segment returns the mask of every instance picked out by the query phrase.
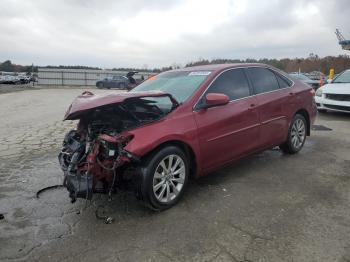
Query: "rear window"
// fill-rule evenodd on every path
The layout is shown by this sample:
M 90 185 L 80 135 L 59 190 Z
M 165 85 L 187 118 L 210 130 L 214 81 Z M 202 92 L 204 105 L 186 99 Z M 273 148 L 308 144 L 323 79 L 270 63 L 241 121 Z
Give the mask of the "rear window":
M 292 81 L 281 75 L 275 72 L 274 72 L 278 82 L 280 88 L 286 88 L 291 86 L 292 85 Z
M 253 67 L 247 69 L 250 78 L 254 88 L 254 92 L 257 94 L 273 91 L 279 89 L 279 85 L 275 75 L 273 72 L 268 69 L 264 68 L 257 67 Z

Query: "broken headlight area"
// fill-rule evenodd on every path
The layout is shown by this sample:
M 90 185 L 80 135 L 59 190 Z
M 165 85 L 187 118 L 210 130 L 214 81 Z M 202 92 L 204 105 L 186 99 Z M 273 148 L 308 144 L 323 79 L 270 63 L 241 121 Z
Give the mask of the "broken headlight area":
M 75 202 L 77 198 L 83 198 L 91 201 L 93 193 L 106 193 L 110 194 L 116 190 L 117 183 L 121 182 L 122 176 L 118 174 L 124 169 L 122 167 L 129 163 L 137 161 L 130 153 L 126 152 L 123 148 L 132 138 L 130 136 L 110 135 L 101 133 L 97 135 L 83 132 L 76 130 L 71 130 L 65 137 L 63 144 L 63 148 L 59 156 L 59 162 L 64 174 L 64 185 L 67 189 L 72 202 Z
M 64 185 L 67 189 L 72 202 L 75 202 L 77 198 L 81 198 L 91 200 L 94 193 L 105 193 L 110 195 L 119 188 L 125 188 L 125 185 L 131 184 L 133 178 L 131 174 L 139 162 L 138 158 L 123 148 L 133 139 L 133 135 L 126 131 L 158 120 L 171 111 L 173 105 L 170 101 L 168 107 L 155 104 L 156 98 L 141 98 L 133 98 L 121 103 L 110 104 L 72 113 L 73 118 L 66 117 L 66 119 L 80 119 L 76 130 L 69 131 L 65 136 L 63 143 L 63 147 L 59 155 L 59 162 L 64 174 Z

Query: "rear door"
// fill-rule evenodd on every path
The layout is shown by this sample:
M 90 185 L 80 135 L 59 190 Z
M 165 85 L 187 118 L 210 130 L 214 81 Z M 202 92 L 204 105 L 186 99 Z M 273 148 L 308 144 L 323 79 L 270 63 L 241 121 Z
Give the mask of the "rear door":
M 260 126 L 260 147 L 267 147 L 277 145 L 285 140 L 288 128 L 288 120 L 284 109 L 288 100 L 288 90 L 285 88 L 281 88 L 274 72 L 268 68 L 260 67 L 252 67 L 246 69 L 248 73 L 253 89 L 258 101 L 258 107 Z
M 205 169 L 210 170 L 251 151 L 256 148 L 259 140 L 259 121 L 257 107 L 257 99 L 252 95 L 246 75 L 243 69 L 231 69 L 220 74 L 204 94 L 202 100 L 199 101 L 197 108 L 203 103 L 205 95 L 209 93 L 222 93 L 228 95 L 231 101 L 226 105 L 214 107 L 206 109 L 196 109 L 194 115 L 198 130 L 198 138 L 200 143 L 201 153 L 201 160 Z

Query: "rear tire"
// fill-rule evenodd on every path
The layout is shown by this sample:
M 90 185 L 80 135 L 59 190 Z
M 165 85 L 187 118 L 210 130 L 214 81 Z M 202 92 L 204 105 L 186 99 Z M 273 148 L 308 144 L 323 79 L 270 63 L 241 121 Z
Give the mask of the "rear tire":
M 307 124 L 306 120 L 304 116 L 300 114 L 296 114 L 293 119 L 290 125 L 288 133 L 288 137 L 286 142 L 279 146 L 281 150 L 285 153 L 290 154 L 294 154 L 300 151 L 305 143 L 307 130 Z
M 144 203 L 150 209 L 159 211 L 168 209 L 176 204 L 181 198 L 186 187 L 189 176 L 189 163 L 186 154 L 179 148 L 175 146 L 167 146 L 156 152 L 144 160 L 140 169 L 140 178 L 137 186 L 138 190 L 137 195 Z

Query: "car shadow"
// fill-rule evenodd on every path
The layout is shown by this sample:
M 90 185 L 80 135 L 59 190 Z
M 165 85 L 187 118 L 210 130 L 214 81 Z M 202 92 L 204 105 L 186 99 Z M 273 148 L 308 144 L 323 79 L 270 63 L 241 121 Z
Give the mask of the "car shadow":
M 272 159 L 286 157 L 278 147 L 257 153 L 256 153 L 231 162 L 220 168 L 202 177 L 191 179 L 191 183 L 199 186 L 214 185 L 224 184 L 228 182 L 234 182 L 237 180 L 245 178 L 250 178 L 251 175 L 256 172 L 256 167 L 263 165 L 268 161 Z
M 217 203 L 218 198 L 225 195 L 229 196 L 234 188 L 239 187 L 244 184 L 249 184 L 248 188 L 252 186 L 259 187 L 259 183 L 263 183 L 267 179 L 271 179 L 271 177 L 262 176 L 258 176 L 261 172 L 266 172 L 270 165 L 271 161 L 283 162 L 287 158 L 292 157 L 283 153 L 277 148 L 272 149 L 251 155 L 230 163 L 225 166 L 202 177 L 196 178 L 192 177 L 189 181 L 185 192 L 182 198 L 176 206 L 162 212 L 156 212 L 143 205 L 143 203 L 135 198 L 133 192 L 120 192 L 112 197 L 112 201 L 108 201 L 108 196 L 102 195 L 94 198 L 92 206 L 90 208 L 91 215 L 96 214 L 97 207 L 103 207 L 99 211 L 101 217 L 106 216 L 114 218 L 116 220 L 128 218 L 135 218 L 149 217 L 175 211 L 188 212 L 197 206 L 199 201 L 205 201 L 210 205 Z M 269 175 L 274 177 L 275 174 Z
M 260 169 L 265 169 L 273 159 L 278 159 L 282 160 L 290 155 L 285 155 L 277 148 L 272 149 L 251 155 L 230 163 L 221 168 L 206 175 L 198 178 L 190 177 L 187 187 L 182 198 L 177 205 L 168 210 L 189 210 L 195 207 L 200 199 L 206 198 L 208 202 L 216 202 L 215 197 L 209 201 L 206 196 L 210 190 L 213 195 L 218 195 L 218 192 L 225 194 L 226 190 L 229 191 L 234 184 L 254 184 L 259 183 L 259 179 L 256 179 Z M 143 205 L 141 201 L 137 200 L 132 192 L 121 192 L 114 196 L 113 195 L 113 200 L 109 202 L 107 196 L 103 195 L 96 199 L 95 200 L 94 207 L 102 206 L 106 209 L 106 213 L 115 218 L 136 217 L 147 217 L 163 213 L 168 211 L 159 212 L 155 212 Z

